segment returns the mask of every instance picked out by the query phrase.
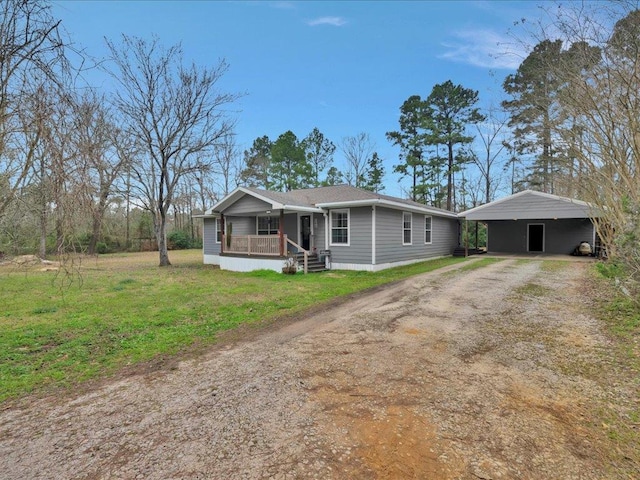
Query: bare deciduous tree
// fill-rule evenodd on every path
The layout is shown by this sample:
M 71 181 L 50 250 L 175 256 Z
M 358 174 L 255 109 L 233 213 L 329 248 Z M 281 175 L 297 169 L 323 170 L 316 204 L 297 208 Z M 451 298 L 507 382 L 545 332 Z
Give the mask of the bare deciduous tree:
M 493 198 L 496 188 L 496 176 L 493 168 L 496 162 L 501 156 L 507 146 L 503 140 L 508 121 L 508 119 L 494 108 L 489 108 L 486 113 L 484 122 L 475 124 L 476 129 L 483 146 L 482 154 L 478 155 L 473 152 L 471 158 L 478 169 L 484 182 L 484 202 L 489 203 Z
M 59 21 L 54 20 L 50 13 L 48 4 L 42 1 L 2 0 L 0 4 L 0 181 L 2 185 L 0 192 L 0 218 L 16 194 L 24 185 L 30 174 L 33 160 L 32 150 L 26 149 L 26 156 L 23 146 L 29 142 L 22 137 L 26 132 L 21 128 L 25 125 L 18 117 L 31 84 L 30 80 L 34 77 L 43 77 L 55 82 L 57 74 L 56 67 L 64 56 L 64 45 L 58 33 Z
M 596 211 L 602 215 L 594 219 L 599 233 L 609 250 L 609 255 L 627 266 L 630 276 L 640 280 L 640 133 L 640 18 L 640 12 L 632 2 L 611 4 L 585 5 L 554 13 L 553 22 L 557 33 L 564 35 L 568 49 L 570 62 L 553 66 L 568 87 L 563 89 L 560 101 L 566 118 L 572 120 L 559 129 L 563 139 L 570 149 L 580 171 L 580 197 L 598 207 Z M 611 29 L 611 18 L 618 20 Z
M 365 174 L 368 160 L 370 159 L 375 149 L 375 145 L 368 133 L 362 132 L 354 136 L 348 136 L 343 138 L 339 146 L 345 157 L 346 163 L 346 170 L 344 175 L 348 184 L 357 187 L 362 187 L 365 181 Z
M 221 197 L 229 194 L 232 190 L 238 186 L 241 169 L 241 165 L 240 152 L 236 144 L 234 135 L 230 134 L 226 134 L 221 140 L 221 142 L 214 151 L 213 159 L 212 172 L 217 180 L 216 183 Z
M 177 45 L 164 49 L 156 37 L 150 41 L 124 35 L 120 44 L 107 40 L 116 71 L 112 72 L 120 87 L 114 100 L 131 136 L 137 140 L 143 154 L 131 169 L 145 207 L 153 216 L 155 233 L 159 249 L 159 266 L 170 265 L 166 239 L 167 217 L 179 182 L 186 175 L 204 170 L 210 163 L 209 155 L 220 145 L 225 135 L 231 132 L 233 125 L 222 108 L 237 99 L 239 95 L 219 92 L 215 86 L 229 67 L 223 59 L 213 68 L 199 67 L 194 64 L 184 65 L 181 47 Z
M 90 214 L 91 220 L 91 233 L 87 250 L 88 254 L 96 254 L 96 245 L 101 235 L 103 220 L 106 210 L 115 191 L 115 183 L 120 176 L 129 160 L 128 156 L 118 154 L 118 148 L 123 149 L 127 141 L 123 132 L 116 127 L 115 122 L 108 109 L 104 96 L 99 95 L 92 91 L 88 91 L 74 102 L 74 140 L 77 151 L 77 163 L 83 207 Z

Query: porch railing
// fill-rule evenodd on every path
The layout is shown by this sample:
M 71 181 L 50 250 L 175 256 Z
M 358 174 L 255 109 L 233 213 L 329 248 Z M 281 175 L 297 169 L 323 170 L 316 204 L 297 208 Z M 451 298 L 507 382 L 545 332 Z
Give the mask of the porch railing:
M 304 274 L 308 274 L 308 259 L 309 251 L 306 250 L 296 243 L 291 240 L 287 238 L 286 239 L 286 243 L 290 244 L 291 245 L 297 249 L 299 253 L 303 253 L 303 268 Z
M 224 252 L 227 253 L 251 255 L 276 256 L 280 256 L 281 248 L 279 235 L 231 235 L 229 239 L 226 234 L 222 237 Z M 284 235 L 284 241 L 286 245 L 286 235 Z

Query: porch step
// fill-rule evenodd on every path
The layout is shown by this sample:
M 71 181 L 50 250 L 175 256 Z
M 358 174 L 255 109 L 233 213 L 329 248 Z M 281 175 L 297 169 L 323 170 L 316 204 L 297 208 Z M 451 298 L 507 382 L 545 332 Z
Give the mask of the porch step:
M 308 254 L 308 272 L 310 273 L 315 272 L 319 272 L 327 270 L 323 261 L 320 261 L 317 254 Z M 299 265 L 303 265 L 304 261 L 304 253 L 296 253 L 296 259 Z

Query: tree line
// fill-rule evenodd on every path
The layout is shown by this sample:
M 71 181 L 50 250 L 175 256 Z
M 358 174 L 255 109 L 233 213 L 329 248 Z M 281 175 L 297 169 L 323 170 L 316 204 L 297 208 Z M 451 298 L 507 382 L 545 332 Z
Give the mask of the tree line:
M 285 132 L 272 141 L 266 135 L 255 139 L 250 149 L 244 151 L 243 168 L 239 170 L 238 185 L 283 191 L 290 191 L 296 189 L 346 184 L 376 192 L 383 191 L 384 166 L 375 149 L 375 144 L 367 133 L 362 132 L 356 135 L 342 138 L 339 147 L 343 154 L 346 162 L 346 167 L 343 172 L 334 163 L 334 156 L 337 146 L 316 127 L 304 138 L 300 140 L 291 130 Z
M 68 41 L 45 0 L 0 0 L 0 251 L 56 253 L 79 249 L 88 252 L 135 248 L 149 239 L 159 249 L 160 265 L 169 265 L 168 249 L 171 239 L 189 242 L 200 235 L 193 217 L 239 185 L 284 191 L 344 183 L 377 192 L 384 191 L 385 169 L 377 147 L 367 132 L 343 137 L 336 144 L 316 128 L 300 139 L 290 129 L 273 139 L 264 134 L 243 151 L 235 142 L 235 120 L 227 113 L 240 94 L 221 91 L 218 82 L 230 68 L 224 59 L 209 67 L 187 62 L 180 45 L 164 47 L 158 38 L 144 39 L 126 35 L 106 41 L 111 58 L 95 65 Z M 503 80 L 504 99 L 499 106 L 480 108 L 479 92 L 449 80 L 433 86 L 427 96 L 412 95 L 401 104 L 398 129 L 386 133 L 387 140 L 400 151 L 391 173 L 408 180 L 407 198 L 456 212 L 494 200 L 499 189 L 515 192 L 527 188 L 583 199 L 596 205 L 607 215 L 598 224 L 598 232 L 611 251 L 640 273 L 638 153 L 640 15 L 631 5 L 619 3 L 593 10 L 569 7 L 552 15 L 554 38 L 542 33 L 518 69 Z M 98 68 L 110 75 L 116 87 L 112 93 L 99 90 L 83 80 L 87 68 Z M 618 21 L 603 26 L 604 11 Z M 338 151 L 343 156 L 341 166 L 334 161 Z

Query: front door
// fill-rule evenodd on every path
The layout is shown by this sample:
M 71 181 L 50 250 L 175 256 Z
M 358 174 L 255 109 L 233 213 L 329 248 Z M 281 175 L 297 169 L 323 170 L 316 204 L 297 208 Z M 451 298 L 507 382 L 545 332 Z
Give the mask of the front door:
M 528 252 L 544 252 L 544 224 L 528 224 Z
M 306 215 L 300 217 L 300 228 L 301 246 L 306 250 L 310 250 L 311 226 L 311 216 Z

